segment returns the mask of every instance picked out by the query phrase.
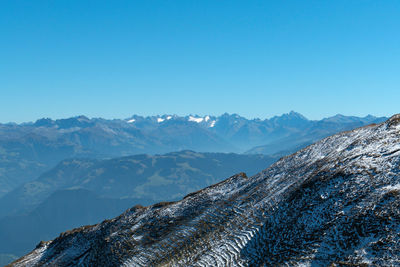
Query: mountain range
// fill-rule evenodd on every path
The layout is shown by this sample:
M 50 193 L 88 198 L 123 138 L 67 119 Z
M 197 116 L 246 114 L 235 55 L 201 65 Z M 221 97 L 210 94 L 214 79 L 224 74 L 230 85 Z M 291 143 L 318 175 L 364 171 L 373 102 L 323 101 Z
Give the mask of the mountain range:
M 292 153 L 331 134 L 382 121 L 386 119 L 372 116 L 360 117 L 338 115 L 318 121 L 308 119 L 295 111 L 268 119 L 247 119 L 236 114 L 224 114 L 220 116 L 204 116 L 190 115 L 186 116 L 166 115 L 145 117 L 136 115 L 123 120 L 117 119 L 88 118 L 84 116 L 54 120 L 46 118 L 33 122 L 0 124 L 0 241 L 0 260 L 8 261 L 26 252 L 39 239 L 52 239 L 58 232 L 85 224 L 92 224 L 117 215 L 125 209 L 136 204 L 148 205 L 161 201 L 173 201 L 194 190 L 198 190 L 234 173 L 244 171 L 252 174 L 259 170 L 267 167 L 281 157 Z M 71 198 L 86 204 L 73 210 Z M 49 216 L 59 208 L 65 209 L 66 213 L 59 213 L 52 221 Z M 216 152 L 232 152 L 244 154 L 220 154 Z M 193 151 L 214 152 L 218 154 L 198 153 Z M 105 206 L 103 210 L 98 210 L 98 205 Z M 80 217 L 73 214 L 87 214 Z M 268 156 L 256 156 L 261 153 Z
M 286 155 L 329 135 L 345 130 L 349 130 L 372 123 L 378 123 L 387 119 L 370 116 L 362 118 L 339 115 L 318 121 L 309 120 L 300 114 L 295 112 L 290 113 L 264 120 L 258 119 L 247 119 L 236 114 L 224 114 L 220 116 L 199 116 L 191 115 L 187 116 L 167 115 L 146 117 L 135 115 L 124 120 L 117 119 L 109 120 L 98 118 L 90 119 L 84 116 L 54 120 L 46 118 L 40 119 L 35 122 L 18 124 L 12 123 L 0 124 L 0 197 L 22 184 L 35 179 L 44 172 L 49 170 L 61 161 L 68 158 L 86 158 L 103 159 L 126 156 L 143 153 L 152 154 L 160 154 L 184 150 L 191 150 L 201 152 L 229 152 L 273 155 L 272 154 Z
M 331 136 L 280 160 L 268 168 L 251 177 L 241 172 L 225 180 L 187 195 L 179 201 L 159 203 L 145 207 L 135 206 L 113 219 L 94 225 L 80 227 L 63 233 L 52 241 L 40 242 L 32 252 L 14 262 L 11 266 L 398 266 L 400 261 L 400 115 L 396 115 L 383 123 L 360 128 Z

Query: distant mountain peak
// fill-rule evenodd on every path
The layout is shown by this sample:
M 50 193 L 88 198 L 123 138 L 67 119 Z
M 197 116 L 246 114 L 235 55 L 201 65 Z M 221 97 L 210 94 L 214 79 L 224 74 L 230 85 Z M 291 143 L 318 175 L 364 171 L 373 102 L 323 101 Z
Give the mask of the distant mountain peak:
M 46 126 L 47 127 L 52 126 L 54 125 L 54 121 L 50 118 L 40 118 L 42 119 L 38 119 L 33 125 L 38 127 L 42 126 Z
M 308 120 L 306 117 L 299 113 L 292 110 L 288 113 L 285 113 L 281 115 L 272 117 L 270 120 L 275 120 L 290 119 L 305 120 L 309 121 Z
M 285 116 L 298 119 L 304 120 L 308 120 L 307 118 L 300 113 L 296 112 L 292 110 L 293 111 L 288 112 L 290 113 L 284 114 L 281 116 Z
M 87 122 L 91 120 L 87 117 L 88 116 L 83 115 L 78 115 L 80 116 L 73 117 L 79 121 L 84 122 L 82 121 Z
M 303 115 L 298 112 L 297 112 L 293 110 L 292 110 L 288 113 L 291 117 L 292 116 L 305 117 Z

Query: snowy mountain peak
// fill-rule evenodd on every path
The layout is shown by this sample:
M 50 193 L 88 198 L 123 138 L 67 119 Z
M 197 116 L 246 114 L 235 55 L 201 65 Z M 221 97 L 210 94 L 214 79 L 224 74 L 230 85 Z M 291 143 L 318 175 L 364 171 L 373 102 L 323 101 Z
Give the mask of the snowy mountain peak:
M 204 118 L 202 117 L 193 116 L 189 116 L 188 121 L 190 121 L 200 123 L 204 121 Z
M 203 126 L 203 127 L 210 128 L 214 127 L 217 121 L 217 118 L 209 115 L 207 115 L 203 117 L 195 115 L 196 116 L 190 115 L 187 118 L 188 121 L 190 122 L 194 122 Z
M 342 266 L 352 265 L 391 266 L 400 263 L 400 193 L 398 189 L 400 182 L 400 130 L 397 126 L 400 118 L 397 114 L 386 122 L 338 134 L 324 139 L 292 155 L 282 159 L 267 169 L 252 177 L 241 174 L 233 176 L 222 182 L 188 195 L 179 202 L 161 203 L 146 207 L 134 207 L 118 217 L 94 226 L 86 226 L 62 234 L 56 239 L 47 243 L 43 243 L 29 254 L 15 262 L 12 266 L 70 265 L 97 266 L 262 266 Z
M 307 118 L 301 114 L 292 110 L 292 112 L 291 110 L 288 114 L 288 116 L 292 117 L 296 117 L 304 120 L 307 120 Z

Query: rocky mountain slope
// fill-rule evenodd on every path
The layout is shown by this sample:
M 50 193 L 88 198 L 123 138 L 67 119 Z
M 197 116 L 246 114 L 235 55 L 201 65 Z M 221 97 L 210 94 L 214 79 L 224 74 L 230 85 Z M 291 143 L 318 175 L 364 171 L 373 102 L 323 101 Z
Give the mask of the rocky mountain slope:
M 41 243 L 29 254 L 14 262 L 11 266 L 155 266 L 163 265 L 182 266 L 346 266 L 391 266 L 400 265 L 400 114 L 381 124 L 369 126 L 329 137 L 277 162 L 269 168 L 252 177 L 240 173 L 224 181 L 188 195 L 178 202 L 156 204 L 148 207 L 134 207 L 114 219 L 96 225 L 82 227 L 63 233 L 55 240 Z
M 100 159 L 125 156 L 142 153 L 153 154 L 184 150 L 192 150 L 202 152 L 243 152 L 247 150 L 253 153 L 273 154 L 281 150 L 293 151 L 297 147 L 342 130 L 348 130 L 374 122 L 383 120 L 369 115 L 365 118 L 351 117 L 344 117 L 340 119 L 333 117 L 323 124 L 309 120 L 296 112 L 290 113 L 264 120 L 258 119 L 249 120 L 236 114 L 224 114 L 220 116 L 184 116 L 168 115 L 144 117 L 135 115 L 125 120 L 109 120 L 98 118 L 90 119 L 84 116 L 57 120 L 41 119 L 33 123 L 15 124 L 0 124 L 0 197 L 21 184 L 34 179 L 44 172 L 49 170 L 62 160 L 68 158 L 87 157 Z M 254 146 L 269 145 L 266 147 L 249 150 Z

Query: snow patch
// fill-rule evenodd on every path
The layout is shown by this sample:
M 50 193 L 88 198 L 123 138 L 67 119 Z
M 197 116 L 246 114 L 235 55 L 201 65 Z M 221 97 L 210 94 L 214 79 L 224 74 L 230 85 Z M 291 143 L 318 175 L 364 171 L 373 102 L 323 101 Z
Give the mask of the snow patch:
M 144 237 L 142 235 L 138 236 L 132 236 L 132 237 L 135 241 L 139 241 Z
M 126 122 L 128 123 L 132 123 L 136 121 L 135 119 L 131 119 Z
M 189 116 L 189 119 L 187 120 L 192 121 L 198 123 L 202 123 L 200 122 L 204 121 L 204 118 L 198 117 Z
M 164 121 L 166 119 L 161 118 L 157 118 L 157 122 L 160 123 Z
M 400 184 L 395 184 L 397 185 L 392 185 L 386 186 L 382 188 L 383 193 L 385 193 L 391 191 L 396 191 L 400 190 Z

